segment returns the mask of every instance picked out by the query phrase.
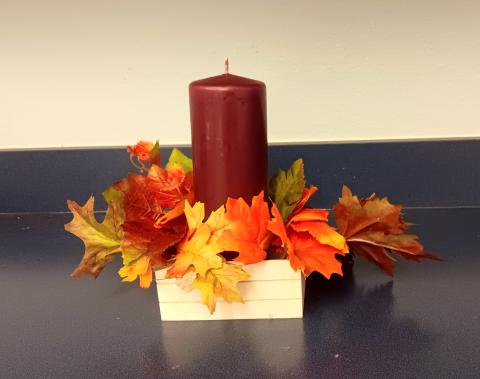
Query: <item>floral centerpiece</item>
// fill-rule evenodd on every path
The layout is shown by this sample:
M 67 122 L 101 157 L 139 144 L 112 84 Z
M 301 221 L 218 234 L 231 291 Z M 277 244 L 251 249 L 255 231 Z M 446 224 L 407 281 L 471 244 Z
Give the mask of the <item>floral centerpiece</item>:
M 128 148 L 132 164 L 140 173 L 132 173 L 105 190 L 103 196 L 108 206 L 104 220 L 100 224 L 95 218 L 93 196 L 82 206 L 73 201 L 68 201 L 68 206 L 73 215 L 73 220 L 64 226 L 66 230 L 80 238 L 85 246 L 84 256 L 71 275 L 76 278 L 88 274 L 97 277 L 106 265 L 119 255 L 124 263 L 118 272 L 123 281 L 131 282 L 138 279 L 141 287 L 146 288 L 151 285 L 154 270 L 167 269 L 167 278 L 177 278 L 182 288 L 199 290 L 202 301 L 212 314 L 220 297 L 227 302 L 243 302 L 243 297 L 236 284 L 250 277 L 244 267 L 269 259 L 288 259 L 293 270 L 300 270 L 306 278 L 315 270 L 328 279 L 333 275 L 342 275 L 342 261 L 348 254 L 361 256 L 374 263 L 389 275 L 393 275 L 394 256 L 417 261 L 425 258 L 439 259 L 425 251 L 415 235 L 405 233 L 410 224 L 401 217 L 402 206 L 391 204 L 387 198 L 379 198 L 374 194 L 364 199 L 357 198 L 346 185 L 337 203 L 332 206 L 336 228 L 328 224 L 328 210 L 308 207 L 308 201 L 318 191 L 315 185 L 306 186 L 303 159 L 297 159 L 288 170 L 280 170 L 271 178 L 267 194 L 262 192 L 250 199 L 229 198 L 225 204 L 206 216 L 204 204 L 195 201 L 193 184 L 192 161 L 178 149 L 173 150 L 166 164 L 161 166 L 159 143 L 141 142 Z

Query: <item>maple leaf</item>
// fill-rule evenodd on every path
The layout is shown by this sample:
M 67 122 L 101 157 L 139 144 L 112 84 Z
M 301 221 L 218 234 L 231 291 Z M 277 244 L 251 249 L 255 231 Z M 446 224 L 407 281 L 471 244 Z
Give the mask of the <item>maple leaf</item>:
M 159 142 L 154 143 L 147 141 L 139 141 L 136 145 L 127 147 L 127 150 L 130 154 L 130 159 L 133 165 L 143 171 L 146 167 L 143 162 L 147 162 L 150 164 L 154 164 L 159 165 L 161 159 Z M 132 158 L 136 157 L 139 163 L 134 162 Z
M 269 222 L 268 229 L 281 239 L 281 245 L 287 254 L 291 265 L 295 271 L 301 269 L 303 273 L 307 278 L 314 270 L 329 278 L 335 273 L 342 276 L 341 263 L 336 259 L 336 255 L 346 255 L 346 250 L 345 239 L 333 228 L 326 223 L 328 216 L 328 211 L 319 209 L 300 209 L 295 214 L 291 214 L 287 223 L 285 224 L 279 211 L 275 204 L 272 207 L 273 219 Z
M 224 261 L 221 266 L 218 268 L 209 269 L 204 276 L 197 275 L 197 276 L 193 283 L 193 287 L 200 290 L 202 295 L 202 303 L 208 306 L 207 307 L 212 315 L 215 311 L 217 299 L 222 297 L 227 303 L 236 302 L 244 302 L 241 294 L 237 287 L 238 282 L 247 280 L 249 278 L 249 274 L 245 272 L 242 265 L 237 263 Z
M 234 251 L 240 253 L 234 260 L 247 264 L 251 264 L 259 262 L 266 258 L 266 252 L 265 250 L 268 246 L 271 238 L 271 234 L 267 229 L 270 216 L 268 205 L 264 198 L 263 190 L 259 195 L 253 197 L 252 202 L 250 207 L 242 198 L 236 199 L 228 198 L 226 204 L 225 222 L 220 225 L 216 225 L 216 229 L 221 229 L 222 231 L 219 237 L 219 242 L 225 251 Z
M 159 228 L 152 224 L 147 222 L 136 221 L 127 222 L 122 226 L 124 233 L 124 237 L 121 245 L 124 259 L 124 263 L 129 263 L 129 261 L 134 260 L 140 256 L 146 254 L 160 258 L 163 252 L 183 239 L 186 231 L 185 221 L 179 218 L 168 223 L 164 224 Z
M 379 198 L 374 194 L 365 199 L 360 199 L 352 194 L 351 190 L 344 185 L 342 191 L 342 196 L 334 207 L 334 216 L 340 233 L 344 235 L 351 250 L 373 262 L 389 275 L 393 275 L 393 267 L 395 260 L 390 253 L 394 252 L 406 259 L 418 261 L 425 258 L 439 260 L 439 258 L 425 252 L 423 246 L 415 235 L 405 234 L 406 229 L 412 225 L 404 221 L 401 214 L 402 206 L 391 204 L 387 198 Z
M 278 208 L 283 220 L 287 221 L 288 217 L 295 208 L 302 197 L 305 188 L 304 165 L 302 159 L 296 159 L 287 171 L 279 170 L 271 179 L 269 183 L 269 195 Z
M 163 169 L 154 163 L 149 169 L 146 175 L 131 174 L 125 179 L 116 184 L 112 187 L 123 194 L 123 207 L 125 214 L 125 220 L 122 227 L 124 233 L 121 245 L 123 262 L 122 275 L 131 271 L 136 272 L 140 257 L 148 257 L 147 265 L 150 271 L 153 267 L 160 268 L 167 266 L 172 254 L 169 249 L 181 241 L 185 236 L 187 227 L 184 212 L 184 206 L 185 200 L 192 201 L 193 197 L 191 173 L 185 174 L 182 168 Z M 145 287 L 147 279 L 152 277 L 148 276 L 139 276 L 141 286 Z M 135 277 L 127 274 L 128 278 Z
M 318 188 L 315 186 L 311 186 L 308 188 L 304 188 L 302 192 L 301 196 L 299 200 L 296 204 L 294 209 L 292 212 L 293 214 L 297 213 L 305 207 L 309 199 L 317 192 Z
M 152 268 L 159 269 L 166 267 L 169 261 L 168 249 L 176 245 L 184 237 L 186 226 L 184 220 L 178 218 L 164 225 L 160 228 L 155 227 L 152 223 L 131 221 L 126 223 L 122 226 L 124 233 L 124 237 L 121 243 L 123 266 L 118 273 L 120 276 L 124 277 L 123 281 L 133 281 L 139 276 L 141 288 L 148 288 L 152 280 Z
M 153 164 L 146 175 L 131 174 L 126 178 L 114 184 L 114 188 L 123 192 L 124 198 L 124 208 L 127 221 L 149 220 L 153 222 L 163 223 L 172 218 L 172 215 L 164 218 L 170 210 L 175 209 L 175 215 L 180 216 L 183 212 L 183 204 L 185 199 L 193 199 L 193 182 L 191 173 L 186 174 L 182 169 L 164 169 Z M 179 202 L 181 205 L 175 208 Z
M 148 256 L 144 255 L 145 256 L 141 256 L 133 262 L 128 265 L 123 266 L 117 273 L 123 278 L 122 281 L 126 282 L 130 282 L 135 281 L 138 276 L 140 283 L 140 287 L 144 288 L 148 288 L 152 281 L 152 269 L 150 261 L 152 259 Z
M 67 205 L 73 215 L 73 220 L 65 225 L 65 230 L 75 235 L 83 241 L 85 248 L 84 255 L 80 263 L 70 276 L 77 277 L 87 274 L 97 277 L 103 269 L 113 258 L 114 254 L 121 252 L 120 245 L 123 233 L 120 227 L 123 221 L 123 214 L 119 211 L 119 207 L 113 203 L 109 203 L 108 210 L 102 223 L 98 223 L 94 214 L 94 198 L 92 195 L 83 206 L 78 205 L 75 201 L 67 201 Z
M 198 202 L 192 207 L 185 201 L 185 214 L 188 226 L 188 231 L 186 237 L 177 245 L 177 253 L 174 263 L 167 272 L 167 277 L 181 277 L 193 266 L 196 272 L 201 276 L 205 277 L 208 270 L 212 268 L 221 268 L 223 259 L 218 254 L 222 252 L 223 248 L 212 237 L 213 232 L 207 221 L 203 224 L 203 220 L 205 213 L 203 203 Z
M 184 154 L 178 149 L 177 148 L 173 148 L 167 163 L 166 168 L 169 169 L 177 167 L 181 167 L 184 171 L 186 173 L 191 172 L 193 168 L 193 166 L 192 159 L 188 157 Z
M 335 273 L 341 275 L 343 275 L 341 262 L 336 259 L 336 254 L 341 254 L 340 250 L 328 244 L 321 243 L 308 232 L 304 232 L 290 231 L 289 238 L 294 248 L 294 259 L 290 260 L 292 268 L 295 270 L 301 269 L 305 276 L 306 277 L 310 275 L 314 270 L 324 275 L 328 280 Z
M 146 186 L 151 195 L 158 203 L 162 208 L 171 209 L 180 201 L 182 201 L 187 197 L 191 190 L 193 185 L 193 178 L 191 173 L 187 173 L 181 168 L 176 167 L 169 169 L 164 169 L 154 164 L 149 170 L 146 179 Z

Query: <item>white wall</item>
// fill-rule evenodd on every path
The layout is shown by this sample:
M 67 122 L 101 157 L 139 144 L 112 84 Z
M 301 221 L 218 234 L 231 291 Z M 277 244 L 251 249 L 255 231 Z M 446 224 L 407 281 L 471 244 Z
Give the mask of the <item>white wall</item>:
M 190 138 L 187 87 L 189 81 L 222 73 L 224 56 L 230 56 L 231 72 L 265 81 L 268 89 L 269 137 L 271 142 L 349 140 L 480 136 L 480 1 L 396 0 L 261 1 L 229 0 L 180 1 L 143 0 L 117 1 L 82 0 L 72 1 L 31 0 L 0 0 L 0 148 L 18 148 L 126 145 L 141 139 L 160 139 L 162 144 L 188 143 Z

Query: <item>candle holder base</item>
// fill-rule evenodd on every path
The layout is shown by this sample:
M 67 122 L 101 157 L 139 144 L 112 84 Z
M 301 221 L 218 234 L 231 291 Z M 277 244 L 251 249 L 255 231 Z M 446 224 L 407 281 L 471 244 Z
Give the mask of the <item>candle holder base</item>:
M 218 298 L 215 313 L 211 314 L 206 306 L 201 303 L 198 291 L 194 290 L 188 293 L 184 291 L 176 285 L 176 279 L 165 279 L 166 269 L 155 272 L 161 317 L 162 321 L 224 320 L 243 319 L 265 319 L 302 318 L 305 288 L 305 281 L 302 273 L 293 271 L 288 260 L 266 260 L 255 264 L 245 266 L 245 270 L 250 274 L 250 279 L 239 283 L 238 287 L 244 298 L 244 303 L 228 303 Z

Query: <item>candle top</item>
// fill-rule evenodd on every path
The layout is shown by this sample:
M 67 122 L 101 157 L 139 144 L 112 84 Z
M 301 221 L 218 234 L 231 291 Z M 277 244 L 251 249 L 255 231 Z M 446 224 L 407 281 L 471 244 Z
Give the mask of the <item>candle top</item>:
M 239 76 L 228 73 L 224 74 L 199 80 L 191 82 L 189 87 L 215 88 L 234 88 L 232 87 L 250 88 L 265 87 L 264 83 L 260 81 Z

